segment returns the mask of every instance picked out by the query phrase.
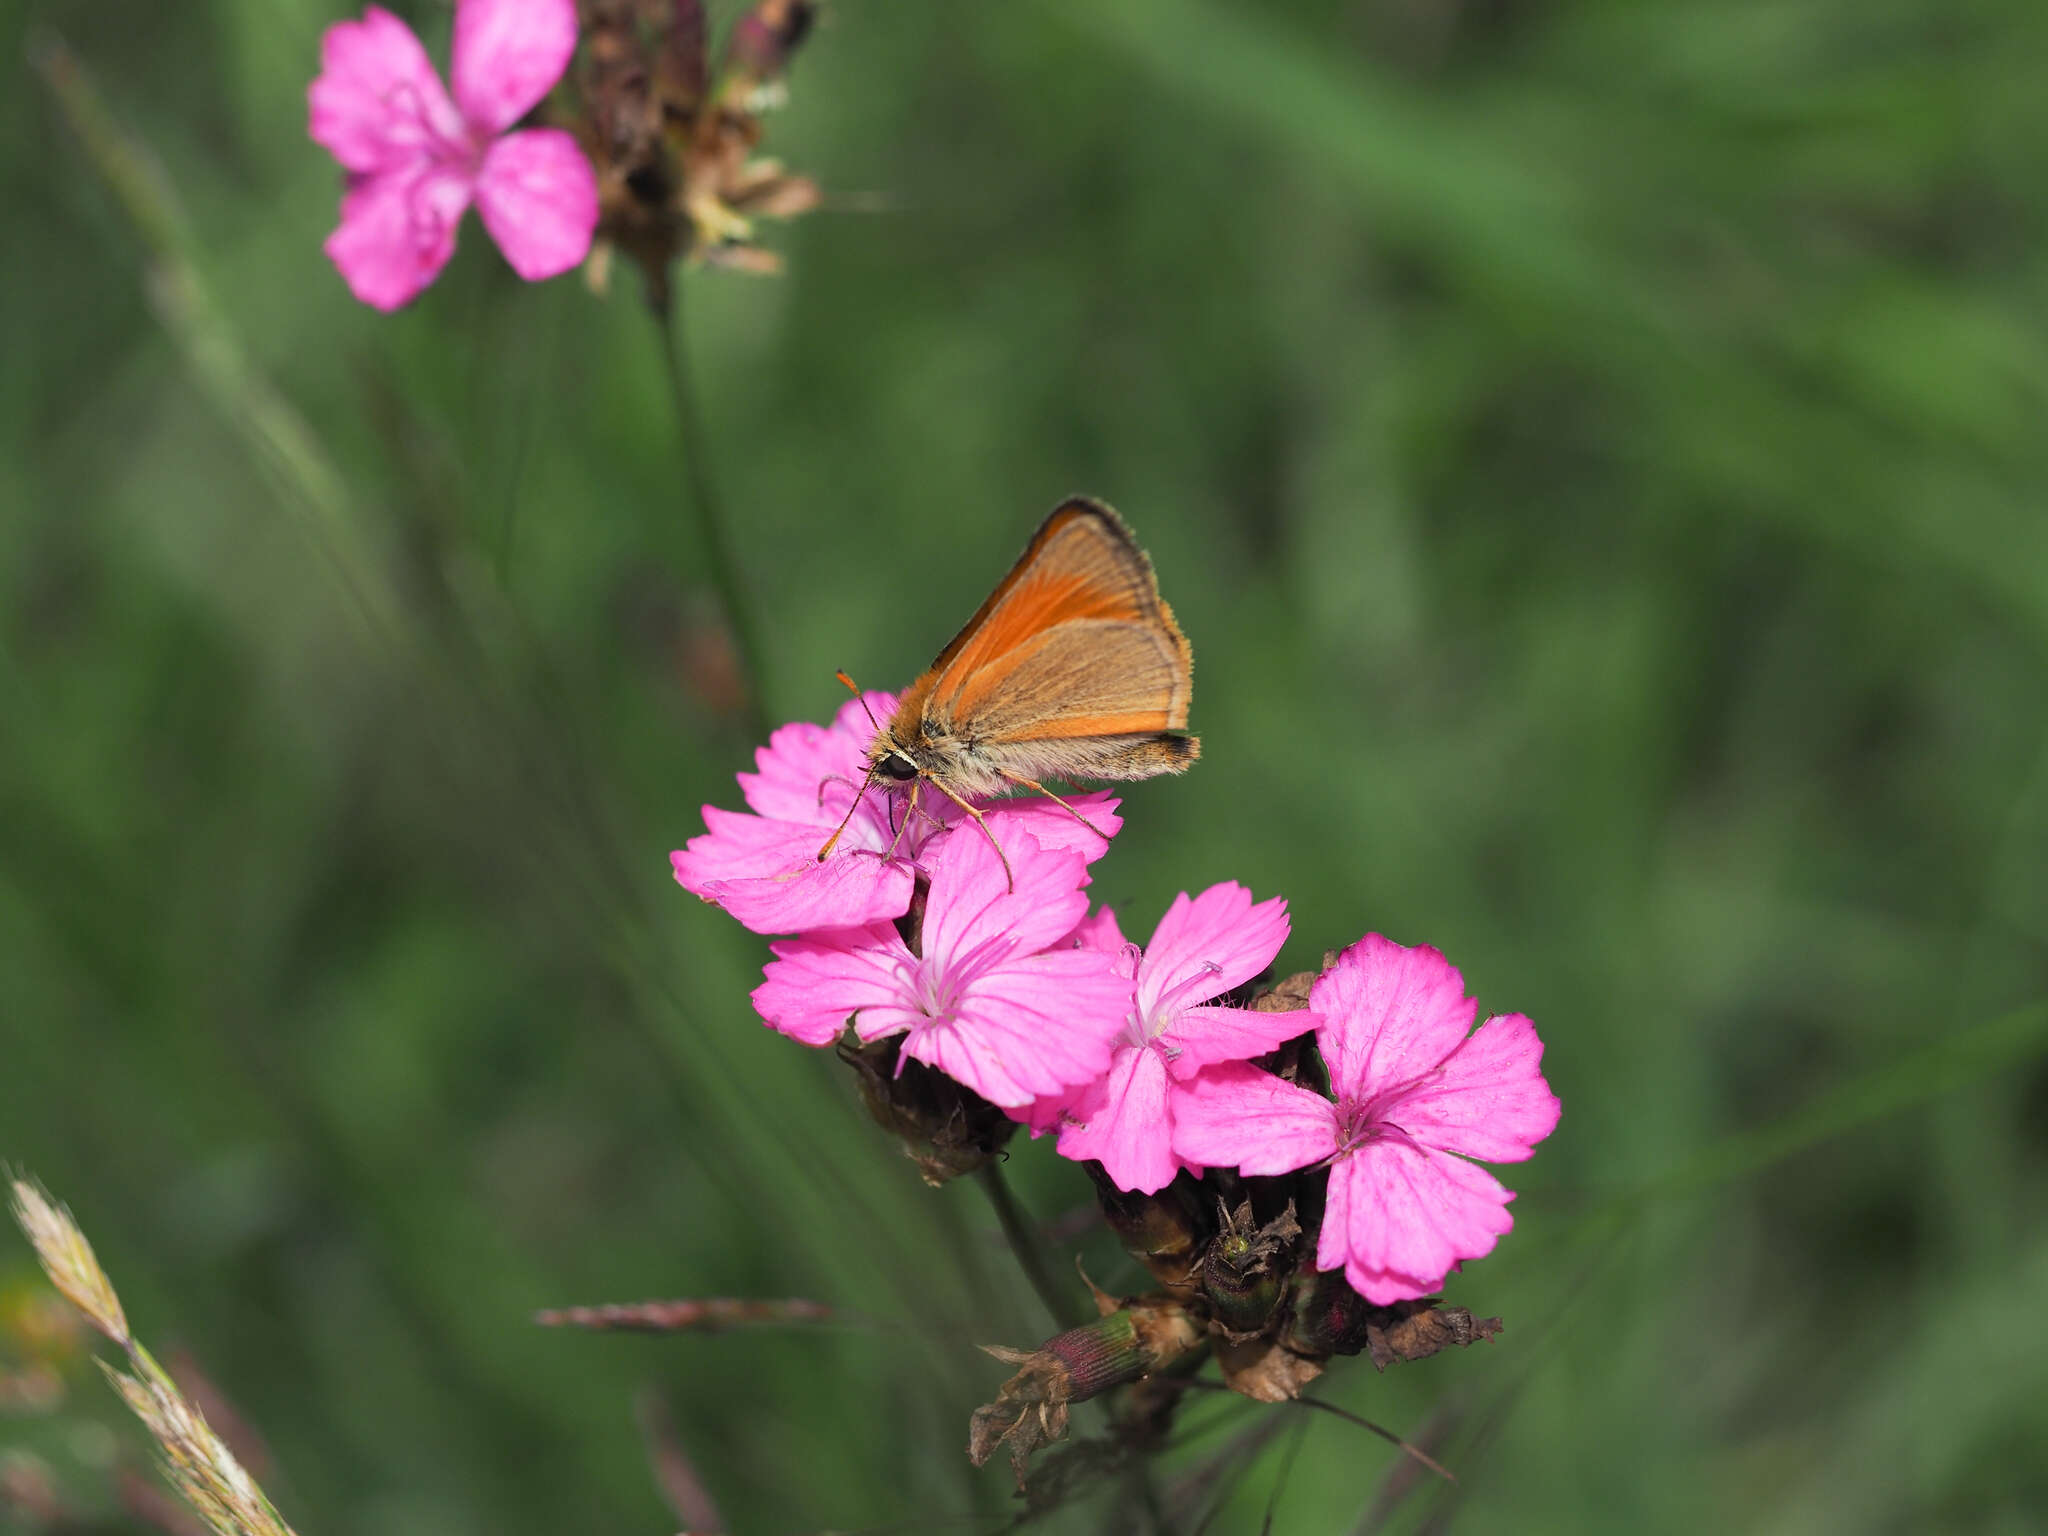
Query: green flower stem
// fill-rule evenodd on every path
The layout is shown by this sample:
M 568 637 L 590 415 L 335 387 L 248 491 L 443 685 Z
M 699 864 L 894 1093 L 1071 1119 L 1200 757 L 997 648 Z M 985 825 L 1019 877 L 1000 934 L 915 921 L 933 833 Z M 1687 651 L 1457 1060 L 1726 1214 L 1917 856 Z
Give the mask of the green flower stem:
M 1056 1283 L 1041 1236 L 1013 1195 L 1003 1175 L 1000 1162 L 992 1159 L 978 1170 L 977 1176 L 1011 1249 L 1032 1288 L 1056 1324 L 1066 1326 L 1077 1318 L 1069 1291 Z
M 672 293 L 656 298 L 650 307 L 661 339 L 661 355 L 673 402 L 689 500 L 708 579 L 717 596 L 736 652 L 747 703 L 747 717 L 756 738 L 765 741 L 771 729 L 762 691 L 762 654 L 758 633 L 731 548 L 726 517 L 709 464 L 708 438 L 691 375 L 684 310 L 679 294 Z

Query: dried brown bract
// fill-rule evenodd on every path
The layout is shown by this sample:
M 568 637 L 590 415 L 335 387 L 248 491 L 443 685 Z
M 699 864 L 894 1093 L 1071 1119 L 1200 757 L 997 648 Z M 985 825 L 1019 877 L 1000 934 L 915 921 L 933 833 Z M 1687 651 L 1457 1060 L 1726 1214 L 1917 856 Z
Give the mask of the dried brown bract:
M 779 270 L 780 257 L 755 243 L 754 219 L 791 217 L 817 206 L 820 190 L 810 178 L 788 174 L 774 159 L 757 157 L 765 112 L 780 104 L 789 59 L 816 21 L 813 0 L 761 0 L 738 19 L 714 68 L 703 0 L 579 0 L 585 50 L 576 77 L 581 97 L 580 136 L 597 174 L 601 213 L 591 277 L 602 284 L 611 249 L 622 251 L 642 268 L 651 303 L 664 310 L 670 300 L 670 269 L 677 260 L 702 261 L 764 273 Z

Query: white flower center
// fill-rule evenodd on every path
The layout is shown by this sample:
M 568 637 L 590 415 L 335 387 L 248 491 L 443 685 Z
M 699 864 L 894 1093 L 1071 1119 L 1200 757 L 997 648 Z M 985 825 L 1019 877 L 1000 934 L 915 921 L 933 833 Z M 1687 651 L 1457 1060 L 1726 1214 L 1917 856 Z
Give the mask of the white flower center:
M 1221 967 L 1213 962 L 1203 962 L 1200 966 L 1177 982 L 1161 991 L 1148 1008 L 1134 1008 L 1127 1018 L 1121 1040 L 1130 1046 L 1141 1048 L 1151 1044 L 1174 1025 L 1187 1008 L 1209 1001 L 1218 992 L 1213 978 L 1221 974 Z M 1169 1047 L 1168 1055 L 1178 1054 Z

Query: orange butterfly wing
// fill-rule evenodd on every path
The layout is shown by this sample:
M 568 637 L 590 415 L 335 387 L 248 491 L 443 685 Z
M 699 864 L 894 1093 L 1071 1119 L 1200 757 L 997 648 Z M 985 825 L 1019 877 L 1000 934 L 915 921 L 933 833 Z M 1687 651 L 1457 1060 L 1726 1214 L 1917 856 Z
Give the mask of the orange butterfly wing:
M 1191 651 L 1158 591 L 1150 562 L 1113 511 L 1099 503 L 1075 498 L 1049 516 L 1009 574 L 899 703 L 899 720 L 928 719 L 983 743 L 1160 734 L 1185 729 L 1191 696 Z

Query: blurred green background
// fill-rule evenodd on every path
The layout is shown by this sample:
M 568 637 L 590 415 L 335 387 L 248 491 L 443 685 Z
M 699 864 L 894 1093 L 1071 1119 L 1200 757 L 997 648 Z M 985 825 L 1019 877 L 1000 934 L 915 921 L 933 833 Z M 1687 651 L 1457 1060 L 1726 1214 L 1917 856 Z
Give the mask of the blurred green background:
M 695 368 L 776 718 L 822 718 L 844 699 L 833 669 L 891 687 L 921 668 L 1064 493 L 1111 500 L 1148 545 L 1198 655 L 1199 770 L 1136 788 L 1095 890 L 1145 932 L 1175 891 L 1233 878 L 1292 902 L 1289 971 L 1369 929 L 1446 949 L 1486 1007 L 1535 1017 L 1565 1119 L 1515 1186 L 1517 1230 L 1448 1293 L 1508 1322 L 1496 1345 L 1376 1375 L 1346 1361 L 1322 1395 L 1438 1447 L 1463 1480 L 1398 1504 L 1390 1529 L 2011 1533 L 2047 1527 L 2048 996 L 2048 10 L 2030 0 L 1291 0 L 1287 2 L 841 0 L 799 59 L 767 147 L 822 181 L 834 206 L 769 235 L 787 275 L 692 274 L 683 286 Z M 472 220 L 441 282 L 394 318 L 357 306 L 321 254 L 339 183 L 304 131 L 303 91 L 338 3 L 87 4 L 0 5 L 10 88 L 0 95 L 0 1147 L 75 1207 L 150 1342 L 185 1345 L 270 1443 L 270 1489 L 306 1536 L 670 1531 L 632 1417 L 651 1384 L 736 1530 L 993 1529 L 1009 1478 L 964 1462 L 965 1415 L 1007 1371 L 972 1348 L 1046 1333 L 971 1183 L 933 1193 L 861 1115 L 841 1068 L 758 1027 L 746 1001 L 766 945 L 672 886 L 666 862 L 747 761 L 753 735 L 706 692 L 716 632 L 652 326 L 631 282 L 519 284 Z M 1227 1471 L 1212 1532 L 1258 1531 L 1298 1421 L 1275 1532 L 1370 1530 L 1398 1458 L 1335 1417 L 1197 1400 L 1168 1487 L 1276 1413 L 1290 1432 Z M 61 34 L 173 193 L 201 298 L 165 276 L 25 60 L 44 27 Z M 534 1329 L 538 1305 L 707 1294 L 814 1296 L 885 1321 L 882 1329 L 645 1340 Z M 60 1414 L 0 1419 L 90 1502 L 118 1413 L 82 1367 Z M 1086 1207 L 1086 1180 L 1043 1144 L 1017 1148 L 1014 1184 L 1047 1221 Z M 1079 1244 L 1104 1284 L 1138 1283 L 1099 1229 Z M 1105 1497 L 1047 1527 L 1130 1529 Z M 445 62 L 448 8 L 402 6 Z M 28 1280 L 26 1247 L 3 1241 L 0 1286 Z

